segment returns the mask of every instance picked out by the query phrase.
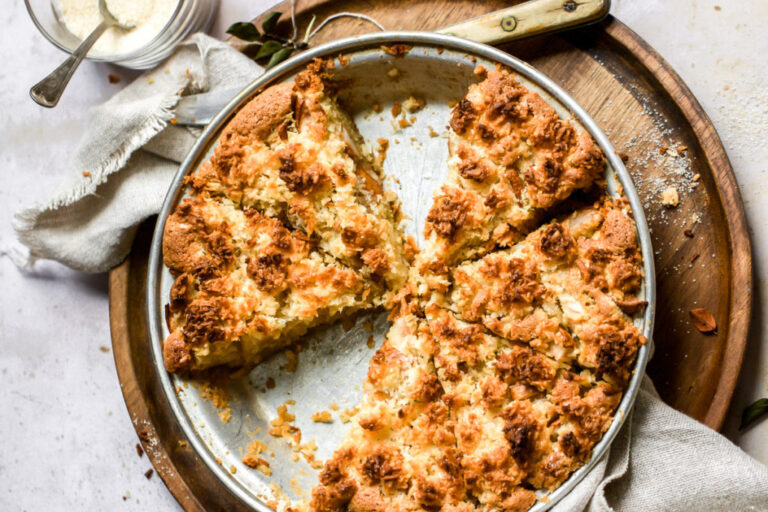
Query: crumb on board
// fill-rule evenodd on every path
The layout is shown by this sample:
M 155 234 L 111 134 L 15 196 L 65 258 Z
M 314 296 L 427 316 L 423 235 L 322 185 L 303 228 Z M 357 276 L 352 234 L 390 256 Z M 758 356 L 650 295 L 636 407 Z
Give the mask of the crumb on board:
M 674 187 L 670 186 L 663 191 L 661 195 L 661 202 L 665 207 L 669 208 L 673 208 L 679 205 L 679 195 L 677 189 Z
M 109 74 L 108 76 L 108 80 L 110 84 L 115 84 L 120 82 L 121 81 L 121 77 L 117 75 L 113 74 Z
M 338 60 L 341 65 L 345 67 L 348 66 L 350 61 L 348 57 L 342 54 L 339 54 L 338 56 Z
M 265 384 L 268 389 L 274 389 L 276 385 L 274 378 L 270 377 L 266 380 L 266 382 Z
M 231 474 L 236 474 L 237 470 L 237 467 L 233 465 L 231 465 L 229 469 Z
M 110 351 L 111 350 L 107 347 L 105 346 L 101 346 L 100 345 L 99 350 L 104 353 L 109 353 Z
M 400 73 L 398 69 L 394 67 L 388 71 L 387 75 L 391 78 L 396 78 L 400 76 Z
M 400 115 L 402 111 L 402 106 L 400 102 L 396 101 L 395 101 L 392 106 L 391 111 L 392 117 L 396 117 Z
M 410 126 L 413 124 L 412 121 L 404 118 L 398 120 L 398 126 L 401 128 L 405 128 Z
M 154 470 L 150 468 L 144 474 L 145 478 L 149 480 L 152 476 L 154 472 Z
M 374 103 L 373 107 L 372 107 L 374 112 L 377 113 L 381 113 L 383 109 L 382 108 L 380 104 L 376 103 Z
M 373 349 L 375 346 L 375 341 L 373 337 L 374 336 L 369 336 L 367 340 L 367 346 L 369 349 Z
M 329 409 L 333 411 L 338 411 L 339 409 L 339 408 L 338 404 L 334 401 L 329 405 Z
M 136 443 L 136 447 L 135 447 L 137 455 L 140 457 L 142 457 L 144 453 L 142 446 L 138 443 Z
M 311 416 L 312 422 L 323 423 L 331 423 L 333 420 L 331 413 L 327 411 L 318 411 Z

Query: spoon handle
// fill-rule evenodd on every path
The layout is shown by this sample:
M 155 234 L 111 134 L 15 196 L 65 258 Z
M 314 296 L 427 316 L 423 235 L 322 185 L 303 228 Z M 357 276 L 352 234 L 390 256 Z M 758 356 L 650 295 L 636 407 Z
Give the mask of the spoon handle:
M 72 53 L 69 58 L 65 61 L 52 72 L 30 89 L 30 96 L 37 103 L 42 106 L 50 108 L 56 106 L 63 92 L 74 73 L 91 48 L 99 38 L 111 24 L 106 21 L 102 21 L 93 31 Z

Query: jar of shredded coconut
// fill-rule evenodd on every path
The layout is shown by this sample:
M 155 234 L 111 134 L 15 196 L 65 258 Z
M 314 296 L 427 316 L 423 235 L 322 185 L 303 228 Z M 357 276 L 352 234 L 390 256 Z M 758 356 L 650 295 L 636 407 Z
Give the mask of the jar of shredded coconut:
M 144 69 L 152 67 L 170 55 L 176 45 L 194 32 L 207 29 L 213 21 L 217 0 L 105 0 L 108 9 L 121 25 L 133 27 L 126 29 L 111 26 L 99 39 L 86 57 L 91 60 L 109 62 L 136 69 Z M 70 52 L 98 26 L 102 19 L 97 0 L 25 0 L 33 20 L 40 30 L 49 40 L 62 49 Z

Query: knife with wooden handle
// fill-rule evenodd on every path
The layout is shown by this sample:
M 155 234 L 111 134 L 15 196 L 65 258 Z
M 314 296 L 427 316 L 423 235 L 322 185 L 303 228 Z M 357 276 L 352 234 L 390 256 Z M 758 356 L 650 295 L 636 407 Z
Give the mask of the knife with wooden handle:
M 500 44 L 522 38 L 576 27 L 600 21 L 608 14 L 610 7 L 610 0 L 532 0 L 520 4 L 463 21 L 459 23 L 438 29 L 434 32 L 460 37 L 485 44 Z M 243 84 L 239 87 L 231 88 L 182 97 L 175 108 L 176 124 L 192 126 L 204 126 L 233 98 L 248 84 Z

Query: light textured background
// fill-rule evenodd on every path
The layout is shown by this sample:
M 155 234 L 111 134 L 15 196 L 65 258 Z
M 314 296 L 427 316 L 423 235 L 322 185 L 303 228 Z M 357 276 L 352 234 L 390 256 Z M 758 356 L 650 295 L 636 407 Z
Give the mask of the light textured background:
M 52 263 L 39 263 L 33 274 L 19 272 L 8 258 L 0 257 L 0 427 L 0 510 L 180 510 L 158 477 L 147 480 L 143 473 L 151 467 L 146 457 L 138 458 L 134 447 L 137 440 L 120 393 L 110 347 L 106 275 L 82 275 Z M 743 196 L 751 229 L 757 285 L 750 343 L 742 375 L 725 432 L 751 455 L 768 464 L 768 420 L 740 435 L 736 429 L 742 408 L 760 396 L 768 396 L 767 272 L 768 226 L 765 222 L 768 160 L 768 9 L 766 0 L 614 0 L 612 13 L 636 31 L 662 54 L 683 77 L 712 119 L 721 136 L 733 164 Z M 67 157 L 83 130 L 87 108 L 108 98 L 136 74 L 113 67 L 86 62 L 77 73 L 59 106 L 53 111 L 37 107 L 27 96 L 28 87 L 63 60 L 63 55 L 36 32 L 21 1 L 7 2 L 0 14 L 0 45 L 3 64 L 0 82 L 0 247 L 13 238 L 10 222 L 13 212 L 37 199 L 46 198 L 60 177 Z M 213 33 L 220 35 L 230 22 L 251 18 L 275 3 L 270 0 L 223 0 Z M 109 84 L 106 76 L 111 73 L 125 77 L 121 84 Z

